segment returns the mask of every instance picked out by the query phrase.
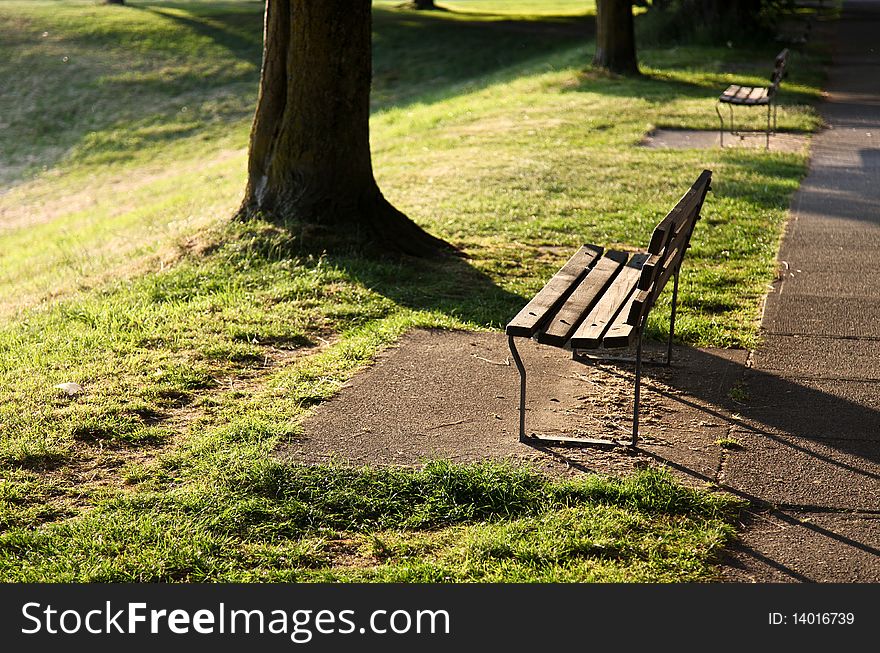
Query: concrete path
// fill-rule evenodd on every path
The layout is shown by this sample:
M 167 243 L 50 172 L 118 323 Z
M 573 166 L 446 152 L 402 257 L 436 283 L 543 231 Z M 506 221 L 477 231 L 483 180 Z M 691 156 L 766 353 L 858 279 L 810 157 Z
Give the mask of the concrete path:
M 822 108 L 831 127 L 814 139 L 811 171 L 797 194 L 779 258 L 786 271 L 768 298 L 763 324 L 765 342 L 757 352 L 676 347 L 672 367 L 645 365 L 638 451 L 530 447 L 517 441 L 518 374 L 511 363 L 504 334 L 418 331 L 408 334 L 331 400 L 320 405 L 303 426 L 303 435 L 279 448 L 278 456 L 299 462 L 416 465 L 431 457 L 465 462 L 493 458 L 523 461 L 553 474 L 571 475 L 597 472 L 623 475 L 645 465 L 663 465 L 690 485 L 721 487 L 752 501 L 739 542 L 721 568 L 721 579 L 732 582 L 880 582 L 880 252 L 880 0 L 848 2 L 839 29 L 828 100 Z M 567 358 L 560 350 L 526 341 L 521 350 L 529 372 L 528 429 L 546 433 L 627 437 L 631 426 L 633 376 L 631 363 L 583 364 Z M 663 355 L 662 344 L 651 343 L 649 356 Z
M 880 61 L 880 1 L 847 0 L 838 29 L 826 101 L 821 108 L 830 128 L 814 137 L 810 171 L 794 199 L 789 225 L 778 256 L 784 273 L 768 297 L 763 321 L 764 343 L 755 353 L 752 368 L 744 380 L 752 400 L 748 421 L 734 434 L 745 446 L 726 461 L 721 480 L 725 486 L 776 505 L 776 510 L 754 519 L 726 575 L 732 580 L 880 582 L 880 337 Z
M 720 143 L 719 131 L 674 129 L 654 129 L 639 142 L 641 146 L 656 149 L 717 149 Z M 810 145 L 810 135 L 778 132 L 770 136 L 770 152 L 791 152 L 806 155 Z M 744 132 L 739 137 L 728 136 L 725 141 L 725 149 L 765 149 L 766 137 L 764 132 Z

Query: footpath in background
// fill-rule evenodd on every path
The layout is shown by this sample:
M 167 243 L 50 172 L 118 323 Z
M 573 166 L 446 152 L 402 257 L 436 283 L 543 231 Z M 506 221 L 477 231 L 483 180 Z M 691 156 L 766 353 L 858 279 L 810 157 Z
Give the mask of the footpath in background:
M 639 451 L 529 447 L 517 440 L 518 377 L 502 333 L 412 332 L 330 401 L 322 404 L 304 425 L 304 436 L 281 448 L 277 455 L 300 462 L 417 465 L 433 457 L 465 462 L 490 459 L 521 460 L 553 474 L 626 473 L 645 465 L 662 464 L 687 483 L 722 487 L 752 502 L 740 540 L 722 567 L 722 579 L 732 582 L 880 583 L 880 283 L 880 50 L 880 0 L 846 2 L 838 29 L 827 100 L 821 107 L 829 128 L 813 138 L 811 169 L 795 197 L 779 258 L 784 274 L 768 297 L 763 324 L 764 343 L 756 352 L 676 347 L 672 367 L 645 366 Z M 628 437 L 633 391 L 631 363 L 580 365 L 557 350 L 527 342 L 522 353 L 529 371 L 528 425 L 546 432 Z
M 793 201 L 790 220 L 778 257 L 784 274 L 768 298 L 763 323 L 764 343 L 754 355 L 754 366 L 746 376 L 746 390 L 753 399 L 753 420 L 736 434 L 744 448 L 731 457 L 724 471 L 724 485 L 772 503 L 777 509 L 753 520 L 727 574 L 733 580 L 880 582 L 880 287 L 877 283 L 880 262 L 880 1 L 856 0 L 845 2 L 837 33 L 827 97 L 821 108 L 829 127 L 813 139 L 811 168 Z

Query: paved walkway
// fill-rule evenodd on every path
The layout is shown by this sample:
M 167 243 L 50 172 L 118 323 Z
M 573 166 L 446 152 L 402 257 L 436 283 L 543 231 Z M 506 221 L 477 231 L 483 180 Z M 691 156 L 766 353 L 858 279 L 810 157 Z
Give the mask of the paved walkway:
M 748 422 L 735 434 L 745 447 L 727 460 L 722 479 L 724 485 L 775 504 L 777 510 L 754 519 L 727 575 L 731 580 L 880 581 L 880 337 L 880 54 L 880 1 L 847 0 L 838 28 L 827 98 L 821 109 L 830 127 L 814 138 L 810 171 L 794 199 L 790 223 L 778 256 L 785 272 L 767 299 L 763 325 L 766 338 L 745 381 L 753 401 Z
M 534 448 L 517 441 L 518 376 L 510 361 L 505 337 L 501 333 L 412 332 L 330 401 L 322 404 L 304 426 L 303 436 L 279 449 L 280 456 L 302 462 L 340 461 L 361 464 L 414 465 L 433 457 L 463 462 L 491 458 L 524 460 L 551 473 L 574 475 L 593 472 L 624 474 L 644 465 L 663 464 L 687 483 L 720 486 L 751 500 L 741 540 L 722 569 L 723 579 L 734 582 L 880 582 L 880 253 L 880 37 L 880 0 L 847 2 L 830 81 L 830 95 L 823 108 L 831 128 L 815 137 L 811 170 L 795 198 L 790 224 L 779 255 L 787 271 L 769 296 L 764 317 L 765 344 L 756 352 L 676 347 L 672 367 L 645 366 L 638 452 Z M 525 342 L 521 350 L 529 371 L 528 428 L 543 432 L 585 435 L 629 434 L 633 376 L 631 364 L 583 364 L 565 358 L 558 349 Z M 663 354 L 662 344 L 652 342 L 650 355 Z

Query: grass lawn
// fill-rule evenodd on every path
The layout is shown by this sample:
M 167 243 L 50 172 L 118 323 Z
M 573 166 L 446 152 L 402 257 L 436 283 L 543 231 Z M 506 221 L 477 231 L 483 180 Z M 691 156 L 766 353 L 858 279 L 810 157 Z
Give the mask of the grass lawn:
M 790 197 L 806 170 L 806 157 L 770 151 L 658 151 L 637 144 L 655 126 L 715 129 L 714 96 L 733 79 L 762 84 L 777 48 L 645 47 L 640 52 L 643 77 L 619 80 L 590 72 L 592 4 L 556 0 L 537 15 L 527 2 L 449 1 L 446 12 L 414 12 L 376 1 L 374 11 L 373 164 L 384 195 L 426 229 L 463 249 L 467 262 L 376 261 L 348 253 L 327 253 L 296 234 L 266 223 L 234 224 L 230 220 L 244 189 L 246 144 L 260 74 L 261 2 L 138 2 L 116 8 L 95 3 L 11 0 L 0 4 L 0 83 L 0 163 L 0 581 L 231 581 L 235 580 L 518 581 L 709 581 L 740 504 L 721 494 L 683 488 L 658 469 L 624 479 L 594 477 L 563 483 L 514 466 L 431 463 L 417 470 L 299 467 L 274 460 L 273 447 L 297 434 L 302 419 L 386 346 L 412 327 L 499 329 L 583 241 L 630 250 L 645 244 L 652 228 L 705 167 L 714 170 L 713 183 L 682 279 L 677 334 L 696 346 L 752 347 Z M 810 131 L 820 124 L 811 104 L 820 96 L 820 57 L 797 52 L 781 97 L 780 129 Z M 655 335 L 666 328 L 662 306 L 649 325 Z M 83 387 L 72 396 L 53 387 L 67 381 Z

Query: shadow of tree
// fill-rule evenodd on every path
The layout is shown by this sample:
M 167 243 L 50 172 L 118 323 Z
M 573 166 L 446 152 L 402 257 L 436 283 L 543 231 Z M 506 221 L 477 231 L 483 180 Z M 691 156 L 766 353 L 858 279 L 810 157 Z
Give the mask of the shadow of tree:
M 443 259 L 430 261 L 403 259 L 397 261 L 348 257 L 331 257 L 332 263 L 345 270 L 352 279 L 403 306 L 416 310 L 436 311 L 452 318 L 488 327 L 500 327 L 526 303 L 525 299 L 498 286 L 492 278 L 472 265 L 464 258 L 451 256 Z
M 835 379 L 791 379 L 773 371 L 759 370 L 719 355 L 713 351 L 684 347 L 675 349 L 672 368 L 649 366 L 645 382 L 661 399 L 662 404 L 682 404 L 702 411 L 728 424 L 734 432 L 745 436 L 754 435 L 785 449 L 792 455 L 803 455 L 873 482 L 880 493 L 880 412 L 872 402 L 870 388 L 859 393 L 859 383 L 853 382 L 851 387 Z M 630 372 L 629 365 L 613 366 L 619 375 L 627 376 Z M 821 444 L 844 458 L 816 449 L 812 444 Z M 777 499 L 764 497 L 768 504 L 781 505 Z
M 591 16 L 547 16 L 537 20 L 510 18 L 487 15 L 482 19 L 473 19 L 477 14 L 451 12 L 413 12 L 373 8 L 373 108 L 378 109 L 405 106 L 411 103 L 439 101 L 460 94 L 464 83 L 471 90 L 512 79 L 521 74 L 520 65 L 587 42 L 595 32 L 595 19 Z
M 137 150 L 156 142 L 191 137 L 221 121 L 229 123 L 248 119 L 256 103 L 262 47 L 262 2 L 197 4 L 171 3 L 126 4 L 125 10 L 166 21 L 177 26 L 174 31 L 146 21 L 143 32 L 132 29 L 132 21 L 108 22 L 90 30 L 75 26 L 52 32 L 77 66 L 73 73 L 52 63 L 43 81 L 28 92 L 30 109 L 8 117 L 8 133 L 17 135 L 5 154 L 10 172 L 21 168 L 20 174 L 5 174 L 9 182 L 28 174 L 28 162 L 38 157 L 40 166 L 52 167 L 72 150 Z M 411 12 L 378 7 L 374 9 L 374 48 L 373 111 L 418 102 L 430 102 L 461 93 L 463 82 L 473 87 L 489 83 L 485 77 L 511 68 L 510 77 L 518 75 L 519 65 L 586 41 L 594 28 L 591 17 L 548 17 L 536 20 L 509 18 L 494 20 L 472 18 L 447 12 Z M 111 132 L 182 121 L 189 125 L 184 129 L 150 133 L 158 138 L 123 143 Z M 33 18 L 26 37 L 18 26 L 0 27 L 0 39 L 9 44 L 36 42 L 43 27 Z M 170 31 L 187 44 L 168 41 Z M 190 110 L 184 117 L 178 113 L 184 105 Z M 20 153 L 23 159 L 19 166 L 14 159 Z
M 238 242 L 246 243 L 248 254 L 267 260 L 295 259 L 305 266 L 329 265 L 343 272 L 351 281 L 374 291 L 403 307 L 419 311 L 436 312 L 455 319 L 486 327 L 500 327 L 527 302 L 522 297 L 500 287 L 491 275 L 481 270 L 461 252 L 426 259 L 383 252 L 377 244 L 358 235 L 312 224 L 305 224 L 289 219 L 270 222 L 247 221 L 242 224 Z
M 189 13 L 193 8 L 188 4 L 164 3 L 160 5 L 128 5 L 133 9 L 148 12 L 179 24 L 222 47 L 234 58 L 259 64 L 261 59 L 262 37 L 262 3 L 241 3 L 243 7 L 230 10 L 221 5 L 217 10 L 198 14 Z M 243 10 L 249 5 L 253 7 L 252 11 Z

